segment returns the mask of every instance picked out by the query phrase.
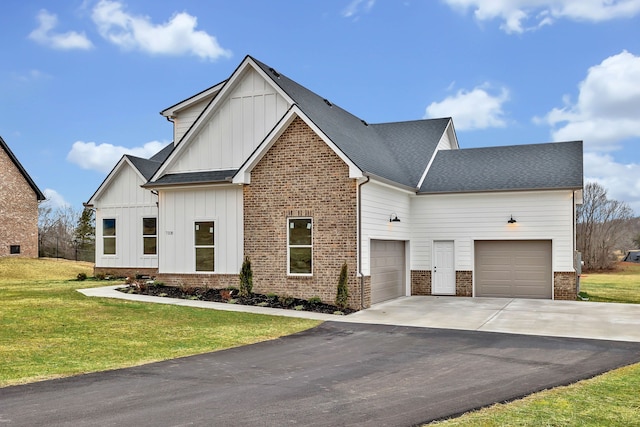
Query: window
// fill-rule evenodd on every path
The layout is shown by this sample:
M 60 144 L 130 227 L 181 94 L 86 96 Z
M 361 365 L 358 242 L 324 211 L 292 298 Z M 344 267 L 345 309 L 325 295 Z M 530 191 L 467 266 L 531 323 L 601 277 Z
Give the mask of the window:
M 214 221 L 203 221 L 201 222 L 195 222 L 195 230 L 194 234 L 195 240 L 195 267 L 196 271 L 206 271 L 213 272 L 215 264 L 214 261 L 215 257 L 214 238 Z
M 20 245 L 10 245 L 10 254 L 20 254 Z
M 312 275 L 312 218 L 288 218 L 288 260 L 289 274 L 298 275 Z
M 111 218 L 109 219 L 103 219 L 103 255 L 116 255 L 116 218 Z
M 143 218 L 143 255 L 157 255 L 157 218 Z

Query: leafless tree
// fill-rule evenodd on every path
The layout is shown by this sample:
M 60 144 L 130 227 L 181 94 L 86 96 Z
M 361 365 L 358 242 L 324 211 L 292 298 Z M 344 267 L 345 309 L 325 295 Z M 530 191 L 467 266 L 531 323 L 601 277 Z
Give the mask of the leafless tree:
M 598 183 L 592 182 L 585 186 L 583 194 L 583 204 L 577 208 L 577 248 L 582 254 L 582 259 L 587 270 L 610 269 L 615 261 L 614 251 L 623 239 L 628 222 L 633 216 L 633 212 L 627 203 L 607 198 L 607 190 Z
M 74 259 L 75 254 L 74 239 L 74 234 L 79 215 L 71 206 L 58 207 L 54 209 L 51 204 L 46 201 L 40 204 L 39 209 L 39 219 L 38 223 L 39 233 L 39 257 L 52 257 L 59 258 Z

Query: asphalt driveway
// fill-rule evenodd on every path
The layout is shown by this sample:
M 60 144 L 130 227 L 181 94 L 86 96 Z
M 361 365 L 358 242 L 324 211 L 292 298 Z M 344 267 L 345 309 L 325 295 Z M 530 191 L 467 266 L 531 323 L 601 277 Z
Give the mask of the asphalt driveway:
M 570 383 L 640 360 L 640 343 L 536 336 L 498 333 L 335 322 L 328 322 L 305 332 L 275 340 L 218 352 L 125 369 L 0 389 L 0 424 L 11 426 L 121 426 L 250 425 L 281 426 L 285 425 L 330 426 L 342 425 L 409 426 L 460 413 L 496 402 L 513 399 L 542 389 Z

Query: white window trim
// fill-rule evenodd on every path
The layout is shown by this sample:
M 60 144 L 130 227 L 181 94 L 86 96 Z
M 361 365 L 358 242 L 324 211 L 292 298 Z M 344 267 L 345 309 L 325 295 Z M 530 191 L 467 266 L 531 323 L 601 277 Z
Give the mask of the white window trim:
M 295 216 L 297 217 L 287 217 L 286 223 L 287 233 L 287 251 L 286 255 L 287 259 L 287 276 L 300 277 L 313 277 L 314 265 L 313 257 L 314 251 L 314 222 L 312 217 L 300 216 L 301 217 Z M 311 221 L 311 245 L 290 245 L 290 220 L 295 220 L 297 219 L 307 219 Z M 290 260 L 291 259 L 290 252 L 290 248 L 311 248 L 311 273 L 291 273 Z
M 140 220 L 142 227 L 142 258 L 158 258 L 158 243 L 159 239 L 158 230 L 158 217 L 155 215 L 143 215 Z M 144 238 L 155 237 L 156 241 L 156 254 L 144 254 Z M 144 235 L 144 219 L 156 219 L 156 234 L 152 235 Z
M 193 269 L 196 274 L 211 274 L 215 273 L 218 265 L 217 258 L 216 244 L 217 236 L 217 232 L 216 228 L 217 220 L 212 218 L 206 218 L 202 219 L 198 218 L 193 220 L 192 225 L 192 230 L 194 239 L 193 243 L 194 247 L 193 252 Z M 213 222 L 213 245 L 195 245 L 195 225 L 200 222 Z M 214 252 L 214 270 L 197 270 L 196 263 L 197 259 L 196 254 L 198 248 L 213 248 Z

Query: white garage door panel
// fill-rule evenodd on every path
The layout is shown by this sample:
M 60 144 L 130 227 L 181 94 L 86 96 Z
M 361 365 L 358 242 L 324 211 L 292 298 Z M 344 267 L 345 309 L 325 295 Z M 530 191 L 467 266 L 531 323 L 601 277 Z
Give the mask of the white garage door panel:
M 495 297 L 540 298 L 550 299 L 552 294 L 551 241 L 475 241 L 475 282 L 476 296 Z
M 377 303 L 399 297 L 404 295 L 404 270 L 405 272 L 404 242 L 400 241 L 389 241 L 373 240 L 371 243 L 371 300 L 372 304 Z

